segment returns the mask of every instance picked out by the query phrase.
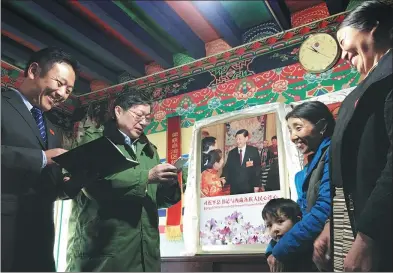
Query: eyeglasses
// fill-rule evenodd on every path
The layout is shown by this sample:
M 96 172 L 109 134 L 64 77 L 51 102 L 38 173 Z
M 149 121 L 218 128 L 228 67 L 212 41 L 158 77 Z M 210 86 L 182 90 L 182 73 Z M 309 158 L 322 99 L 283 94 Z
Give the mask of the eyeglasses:
M 145 115 L 140 114 L 132 111 L 130 109 L 129 112 L 133 114 L 134 117 L 137 122 L 140 122 L 144 120 L 144 121 L 146 124 L 150 124 L 152 120 L 152 118 L 151 114 Z

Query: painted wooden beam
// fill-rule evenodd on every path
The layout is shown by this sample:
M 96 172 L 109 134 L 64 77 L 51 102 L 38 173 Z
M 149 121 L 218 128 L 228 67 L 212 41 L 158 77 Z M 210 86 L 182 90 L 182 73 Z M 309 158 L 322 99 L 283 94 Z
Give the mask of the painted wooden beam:
M 201 58 L 205 56 L 205 47 L 204 43 L 192 30 L 165 2 L 159 1 L 135 1 L 135 4 L 140 8 L 158 24 L 167 34 L 175 39 L 177 43 L 178 43 L 187 50 L 188 54 L 194 58 Z
M 165 1 L 188 25 L 198 37 L 199 37 L 206 43 L 219 39 L 220 37 L 218 33 L 200 13 L 195 6 L 192 5 L 191 1 Z
M 172 54 L 167 50 L 161 47 L 150 35 L 123 12 L 118 6 L 111 2 L 107 1 L 77 1 L 82 5 L 100 17 L 100 19 L 113 29 L 114 29 L 128 40 L 132 42 L 135 46 L 162 66 L 168 68 L 172 66 Z
M 2 34 L 2 51 L 1 49 L 2 59 L 6 56 L 12 59 L 18 63 L 13 63 L 13 65 L 18 66 L 22 69 L 24 69 L 34 50 L 24 46 L 17 41 L 15 41 L 8 37 Z M 90 92 L 90 82 L 80 76 L 75 83 L 75 86 L 73 94 L 76 95 Z
M 94 51 L 98 54 L 96 58 L 103 61 L 101 65 L 102 67 L 104 63 L 108 66 L 110 65 L 112 70 L 119 72 L 123 70 L 127 71 L 130 73 L 137 73 L 132 67 L 103 48 L 98 44 L 92 41 L 75 29 L 71 27 L 65 22 L 59 19 L 53 14 L 47 11 L 37 4 L 32 1 L 10 1 L 6 3 L 15 9 L 24 13 L 28 17 L 34 18 L 37 21 L 45 25 L 55 33 L 61 31 L 61 35 L 63 35 L 65 39 L 69 39 L 73 43 L 79 47 L 80 47 L 80 51 L 90 52 L 94 47 Z
M 135 71 L 132 75 L 135 77 L 140 77 L 144 75 L 144 62 L 141 57 L 134 52 L 125 47 L 122 43 L 115 39 L 108 41 L 109 37 L 104 34 L 92 26 L 80 17 L 75 14 L 75 12 L 71 12 L 61 5 L 56 1 L 37 1 L 37 4 L 46 10 L 54 15 L 59 19 L 67 23 L 71 27 L 78 30 L 82 34 L 96 43 L 100 45 L 105 49 L 122 60 L 126 63 L 130 65 Z M 96 47 L 90 50 L 95 51 Z
M 61 48 L 73 55 L 81 64 L 82 71 L 92 76 L 96 79 L 101 79 L 111 83 L 115 83 L 117 79 L 117 75 L 112 71 L 106 68 L 99 63 L 87 57 L 68 45 L 58 40 L 44 31 L 34 26 L 23 18 L 2 7 L 2 28 L 14 34 L 15 36 L 18 35 L 19 39 L 22 39 L 34 45 L 38 50 L 49 46 L 56 46 Z M 34 38 L 33 38 L 29 35 L 34 35 Z M 28 35 L 24 33 L 30 33 Z
M 279 26 L 281 26 L 282 30 L 287 30 L 291 28 L 291 15 L 289 10 L 284 0 L 266 0 L 266 4 L 270 7 L 273 14 L 272 15 Z
M 1 44 L 2 46 L 1 51 L 2 59 L 4 55 L 9 57 L 21 65 L 25 66 L 27 63 L 33 51 L 32 50 L 21 45 L 17 42 L 6 36 L 2 35 L 1 40 Z M 14 65 L 16 65 L 15 62 Z
M 169 36 L 166 32 L 162 30 L 161 26 L 156 23 L 153 18 L 149 16 L 139 7 L 137 5 L 134 1 L 128 1 L 116 0 L 111 2 L 115 3 L 120 9 L 121 9 L 136 23 L 152 36 L 156 41 L 156 42 L 160 44 L 168 50 L 173 54 L 177 52 L 181 52 L 185 50 L 184 49 L 173 37 Z
M 241 44 L 241 34 L 242 32 L 219 1 L 192 1 L 192 3 L 204 17 L 215 29 L 219 34 L 230 46 L 235 47 Z

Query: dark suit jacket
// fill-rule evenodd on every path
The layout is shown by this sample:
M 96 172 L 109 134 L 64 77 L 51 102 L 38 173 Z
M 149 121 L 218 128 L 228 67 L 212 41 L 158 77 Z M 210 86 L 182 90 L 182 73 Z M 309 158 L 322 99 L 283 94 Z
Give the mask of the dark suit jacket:
M 376 243 L 379 257 L 382 261 L 374 271 L 392 271 L 392 244 L 392 184 L 392 112 L 393 105 L 392 98 L 393 83 L 392 66 L 392 51 L 381 58 L 378 65 L 372 73 L 349 94 L 340 107 L 339 113 L 331 145 L 330 161 L 331 183 L 336 187 L 343 187 L 346 198 L 347 205 L 353 208 L 350 212 L 351 225 L 354 233 L 361 232 L 372 238 Z
M 253 188 L 259 186 L 260 182 L 261 161 L 259 153 L 256 147 L 247 145 L 243 161 L 241 166 L 240 163 L 240 159 L 237 147 L 233 149 L 229 152 L 227 160 L 224 167 L 222 176 L 226 178 L 226 182 L 230 185 L 230 194 L 241 194 L 252 193 L 254 192 Z M 253 161 L 252 166 L 247 167 L 247 161 Z
M 54 126 L 45 117 L 48 145 L 44 144 L 35 121 L 28 109 L 19 95 L 13 90 L 6 89 L 2 91 L 1 110 L 1 179 L 2 183 L 1 192 L 1 244 L 2 249 L 1 266 L 2 271 L 55 271 L 55 266 L 53 254 L 54 237 L 53 208 L 54 201 L 59 197 L 66 198 L 65 191 L 61 169 L 56 166 L 48 166 L 42 169 L 42 150 L 60 147 L 60 139 Z

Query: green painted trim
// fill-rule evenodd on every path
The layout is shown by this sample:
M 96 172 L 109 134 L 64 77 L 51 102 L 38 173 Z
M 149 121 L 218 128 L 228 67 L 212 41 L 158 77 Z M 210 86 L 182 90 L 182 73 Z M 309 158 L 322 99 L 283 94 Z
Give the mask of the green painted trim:
M 220 1 L 223 6 L 228 12 L 234 20 L 236 24 L 240 29 L 244 30 L 249 28 L 274 19 L 270 13 L 269 10 L 263 1 Z M 261 21 L 262 17 L 265 20 Z

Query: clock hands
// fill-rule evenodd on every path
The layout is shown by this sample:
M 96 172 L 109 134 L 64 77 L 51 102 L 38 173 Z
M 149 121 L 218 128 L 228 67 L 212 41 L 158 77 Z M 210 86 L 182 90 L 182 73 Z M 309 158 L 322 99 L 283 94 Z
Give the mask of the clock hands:
M 309 47 L 310 50 L 316 53 L 320 53 L 313 47 Z
M 310 50 L 314 52 L 322 55 L 328 58 L 330 58 L 328 56 L 320 52 L 316 49 L 313 47 L 309 47 Z

